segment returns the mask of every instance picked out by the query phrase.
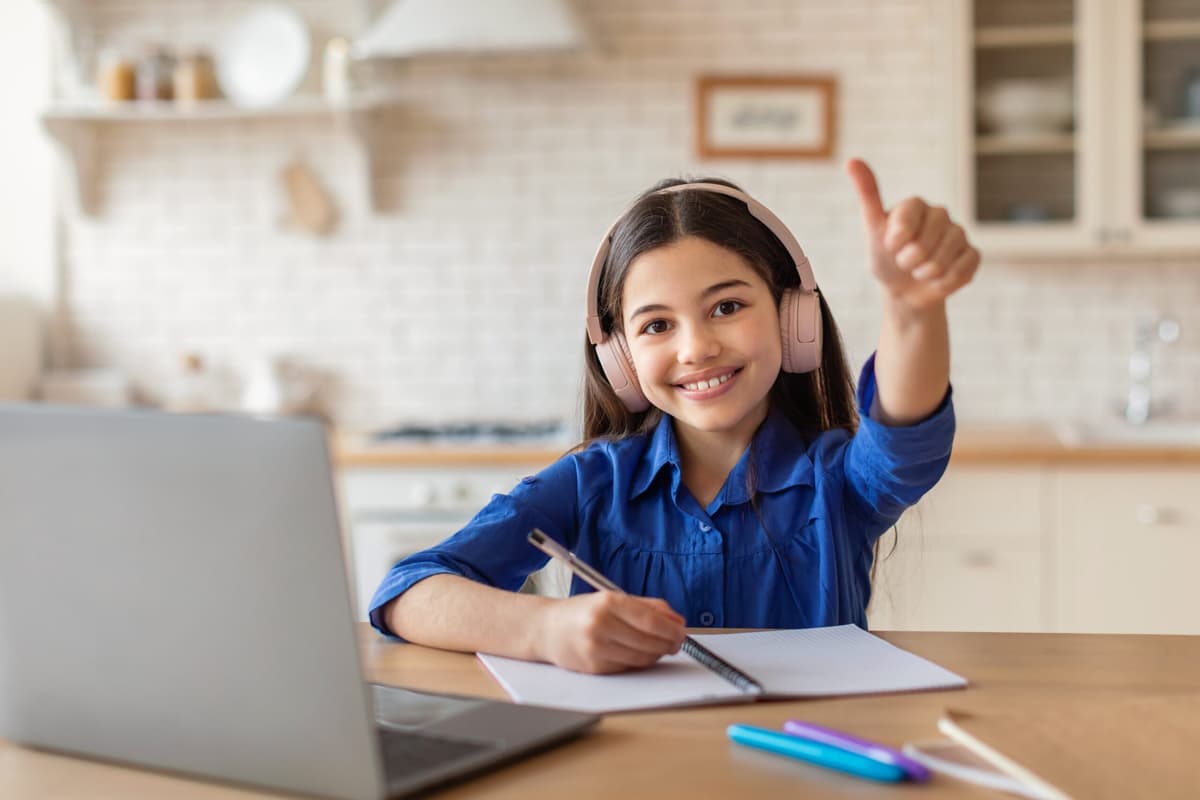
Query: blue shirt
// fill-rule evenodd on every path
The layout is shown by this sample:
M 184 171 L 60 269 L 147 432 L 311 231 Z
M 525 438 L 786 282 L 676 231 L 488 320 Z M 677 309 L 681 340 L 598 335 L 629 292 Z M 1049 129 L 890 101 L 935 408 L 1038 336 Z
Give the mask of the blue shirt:
M 874 542 L 940 478 L 949 460 L 955 425 L 950 391 L 934 414 L 912 426 L 888 427 L 868 417 L 875 392 L 873 356 L 862 369 L 857 395 L 862 420 L 855 436 L 841 429 L 824 432 L 808 443 L 780 411 L 772 409 L 714 500 L 703 508 L 682 482 L 678 445 L 668 416 L 652 432 L 615 441 L 596 441 L 520 482 L 509 494 L 497 495 L 461 530 L 438 545 L 405 558 L 390 570 L 371 601 L 370 621 L 388 635 L 381 608 L 423 578 L 446 572 L 515 592 L 548 558 L 525 539 L 531 527 L 540 528 L 631 594 L 664 598 L 691 626 L 797 628 L 854 623 L 865 628 Z M 758 493 L 755 509 L 746 480 L 751 474 Z M 570 593 L 593 591 L 576 577 Z

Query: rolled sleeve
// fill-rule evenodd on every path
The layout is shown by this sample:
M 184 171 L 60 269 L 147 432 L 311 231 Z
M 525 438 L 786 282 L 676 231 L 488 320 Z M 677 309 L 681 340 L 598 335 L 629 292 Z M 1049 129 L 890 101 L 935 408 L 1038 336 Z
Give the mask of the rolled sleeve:
M 498 494 L 463 528 L 438 545 L 410 555 L 394 565 L 384 578 L 370 602 L 368 618 L 374 628 L 385 635 L 395 637 L 384 619 L 384 607 L 420 581 L 438 574 L 450 574 L 509 591 L 516 591 L 528 576 L 546 563 L 548 557 L 527 542 L 528 532 L 536 526 L 560 542 L 567 543 L 572 531 L 576 530 L 577 484 L 574 459 L 568 456 L 534 476 L 524 478 L 509 494 Z
M 848 503 L 863 517 L 871 522 L 868 528 L 870 539 L 878 536 L 897 521 L 905 509 L 916 503 L 941 478 L 949 461 L 955 430 L 955 420 L 950 388 L 936 409 L 926 418 L 914 424 L 902 426 L 888 426 L 870 418 L 869 413 L 876 394 L 873 354 L 864 365 L 858 384 L 857 399 L 860 412 L 859 429 L 848 445 L 845 463 Z

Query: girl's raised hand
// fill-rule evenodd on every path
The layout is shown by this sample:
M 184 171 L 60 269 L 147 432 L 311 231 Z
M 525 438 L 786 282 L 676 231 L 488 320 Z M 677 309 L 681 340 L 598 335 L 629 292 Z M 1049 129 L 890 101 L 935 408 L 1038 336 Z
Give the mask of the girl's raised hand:
M 566 669 L 588 673 L 611 673 L 650 666 L 663 656 L 679 651 L 685 635 L 684 619 L 663 600 L 605 591 L 598 591 L 574 596 L 548 604 L 542 618 L 540 649 L 546 660 Z
M 872 273 L 887 291 L 914 310 L 921 310 L 938 304 L 971 280 L 980 264 L 980 253 L 970 244 L 962 227 L 952 221 L 945 207 L 928 205 L 922 198 L 911 197 L 899 203 L 889 211 L 884 209 L 874 174 L 866 163 L 852 158 L 845 166 L 858 194 L 867 239 Z

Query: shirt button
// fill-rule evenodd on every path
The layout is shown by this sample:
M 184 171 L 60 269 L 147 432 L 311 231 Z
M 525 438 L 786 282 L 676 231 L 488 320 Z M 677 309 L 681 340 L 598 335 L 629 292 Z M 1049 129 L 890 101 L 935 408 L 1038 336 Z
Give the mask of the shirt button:
M 698 525 L 699 529 L 703 532 L 707 532 L 712 529 L 710 525 L 705 522 L 700 521 Z
M 700 614 L 699 619 L 702 626 L 712 626 L 715 621 L 715 617 L 713 613 L 709 611 L 705 611 Z

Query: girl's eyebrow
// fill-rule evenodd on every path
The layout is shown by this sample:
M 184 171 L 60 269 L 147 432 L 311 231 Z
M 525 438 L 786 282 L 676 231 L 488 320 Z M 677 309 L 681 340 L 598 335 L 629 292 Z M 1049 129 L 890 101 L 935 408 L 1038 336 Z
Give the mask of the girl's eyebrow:
M 751 285 L 746 281 L 741 279 L 731 279 L 714 284 L 703 291 L 700 295 L 701 300 L 706 299 L 712 295 L 734 287 L 745 287 L 750 288 Z M 631 321 L 641 315 L 646 313 L 669 310 L 669 307 L 663 304 L 648 304 L 638 308 L 627 318 Z

